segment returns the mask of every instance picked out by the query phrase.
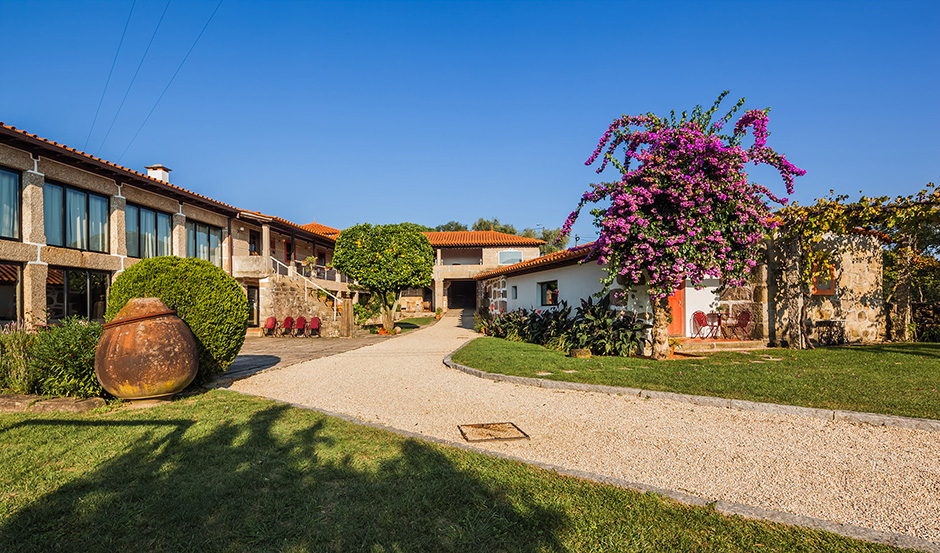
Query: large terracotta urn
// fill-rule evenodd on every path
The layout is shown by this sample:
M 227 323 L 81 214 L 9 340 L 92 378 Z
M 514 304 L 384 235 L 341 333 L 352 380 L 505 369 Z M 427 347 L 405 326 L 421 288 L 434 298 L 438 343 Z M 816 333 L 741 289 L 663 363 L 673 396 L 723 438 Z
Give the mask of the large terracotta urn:
M 105 390 L 119 398 L 131 400 L 159 398 L 168 398 L 188 386 L 196 376 L 198 368 L 198 352 L 193 335 L 184 322 L 158 298 L 137 298 L 129 301 L 113 320 L 105 325 L 95 356 L 95 374 Z

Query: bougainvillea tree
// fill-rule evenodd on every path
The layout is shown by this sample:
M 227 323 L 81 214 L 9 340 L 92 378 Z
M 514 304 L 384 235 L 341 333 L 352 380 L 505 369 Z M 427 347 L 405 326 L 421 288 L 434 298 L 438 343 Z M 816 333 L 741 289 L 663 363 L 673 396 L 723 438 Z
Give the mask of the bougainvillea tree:
M 394 317 L 400 303 L 401 294 L 404 289 L 431 285 L 434 259 L 433 249 L 427 237 L 412 224 L 403 223 L 396 225 L 379 225 L 361 224 L 342 231 L 337 239 L 332 263 L 335 268 L 357 281 L 359 285 L 369 290 L 381 302 L 383 326 L 388 332 L 394 329 Z
M 653 357 L 660 359 L 668 355 L 667 329 L 670 316 L 668 298 L 686 279 L 699 286 L 706 277 L 721 278 L 724 285 L 743 285 L 757 262 L 761 239 L 776 225 L 767 202 L 787 203 L 762 185 L 750 182 L 744 166 L 749 162 L 772 165 L 779 171 L 788 193 L 792 193 L 794 177 L 805 174 L 767 145 L 768 110 L 746 111 L 728 133 L 722 131 L 744 104 L 743 98 L 720 120 L 712 124 L 711 118 L 726 94 L 726 90 L 707 112 L 699 105 L 689 114 L 664 118 L 651 114 L 620 117 L 611 124 L 585 165 L 590 165 L 603 156 L 597 174 L 612 164 L 622 175 L 618 181 L 592 184 L 562 229 L 566 235 L 586 203 L 604 204 L 592 210 L 600 234 L 589 257 L 607 265 L 606 290 L 619 275 L 627 284 L 647 284 L 653 310 Z M 741 144 L 749 128 L 754 142 L 746 148 Z

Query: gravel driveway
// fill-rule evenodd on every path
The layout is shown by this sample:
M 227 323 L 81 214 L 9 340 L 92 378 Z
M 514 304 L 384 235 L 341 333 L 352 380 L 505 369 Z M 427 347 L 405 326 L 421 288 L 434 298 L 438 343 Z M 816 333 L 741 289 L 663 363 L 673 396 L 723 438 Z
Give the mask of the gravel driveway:
M 461 326 L 459 316 L 443 317 L 437 324 L 375 345 L 262 373 L 229 384 L 229 389 L 338 413 L 440 439 L 462 443 L 457 424 L 512 421 L 531 436 L 531 440 L 474 444 L 478 449 L 496 451 L 519 458 L 622 479 L 699 496 L 833 521 L 940 542 L 940 433 L 785 415 L 769 414 L 589 392 L 552 390 L 480 379 L 443 366 L 441 359 L 477 335 Z

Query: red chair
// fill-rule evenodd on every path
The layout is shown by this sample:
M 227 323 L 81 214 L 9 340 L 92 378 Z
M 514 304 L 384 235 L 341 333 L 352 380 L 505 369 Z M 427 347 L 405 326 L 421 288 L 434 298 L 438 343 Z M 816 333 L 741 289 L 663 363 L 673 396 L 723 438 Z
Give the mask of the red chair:
M 692 316 L 692 321 L 693 337 L 704 338 L 711 333 L 711 327 L 704 312 L 700 311 L 695 311 Z
M 751 313 L 747 309 L 739 313 L 734 323 L 726 327 L 726 330 L 730 331 L 733 335 L 738 335 L 741 340 L 746 340 L 751 336 L 747 329 L 751 319 Z
M 273 336 L 276 334 L 277 322 L 275 317 L 268 317 L 262 329 L 262 336 L 267 335 Z
M 283 325 L 280 328 L 280 336 L 290 336 L 293 329 L 293 325 L 294 319 L 289 316 L 285 318 Z
M 312 336 L 315 334 L 319 337 L 321 336 L 320 329 L 320 319 L 317 317 L 311 317 L 308 327 L 309 329 L 309 335 Z
M 307 326 L 307 322 L 305 317 L 301 316 L 295 320 L 294 325 L 293 336 L 298 337 L 296 336 L 304 337 L 306 333 Z

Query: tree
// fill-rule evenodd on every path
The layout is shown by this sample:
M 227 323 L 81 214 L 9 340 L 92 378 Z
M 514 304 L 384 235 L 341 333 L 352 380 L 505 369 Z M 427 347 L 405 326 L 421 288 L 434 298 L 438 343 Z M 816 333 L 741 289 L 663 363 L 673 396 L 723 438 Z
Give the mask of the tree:
M 514 226 L 507 224 L 501 224 L 497 217 L 490 220 L 479 218 L 472 226 L 472 231 L 494 231 L 509 234 L 516 235 L 517 232 Z
M 721 278 L 724 285 L 743 285 L 757 263 L 762 236 L 776 225 L 765 199 L 781 204 L 786 203 L 761 185 L 749 182 L 744 167 L 748 161 L 776 166 L 791 194 L 794 176 L 806 174 L 766 145 L 769 109 L 747 111 L 735 124 L 731 135 L 720 132 L 744 103 L 743 97 L 719 122 L 711 124 L 711 118 L 728 91 L 723 92 L 707 112 L 700 105 L 677 121 L 674 111 L 668 119 L 650 113 L 640 116 L 623 116 L 613 121 L 585 165 L 592 165 L 604 150 L 600 173 L 611 163 L 621 174 L 620 181 L 592 184 L 562 228 L 566 236 L 586 203 L 609 202 L 609 206 L 592 209 L 599 235 L 588 258 L 606 264 L 608 274 L 603 281 L 605 294 L 618 276 L 630 285 L 647 284 L 653 310 L 653 357 L 661 360 L 669 355 L 667 332 L 670 316 L 668 298 L 686 279 L 699 286 L 708 277 Z M 740 143 L 750 128 L 755 142 L 745 150 Z M 622 162 L 614 156 L 622 148 Z M 639 166 L 631 170 L 633 159 Z
M 561 236 L 562 228 L 550 229 L 541 226 L 539 231 L 531 228 L 527 228 L 523 230 L 520 236 L 539 239 L 546 243 L 539 246 L 540 255 L 544 255 L 565 249 L 569 239 L 568 235 Z
M 432 230 L 439 232 L 467 231 L 469 227 L 457 221 L 450 221 L 450 222 L 437 226 Z
M 427 237 L 409 223 L 394 225 L 379 225 L 361 224 L 342 231 L 337 239 L 332 263 L 335 268 L 355 280 L 381 300 L 383 327 L 390 332 L 394 326 L 394 316 L 398 309 L 402 291 L 408 288 L 427 286 L 431 284 L 434 258 L 434 252 Z

